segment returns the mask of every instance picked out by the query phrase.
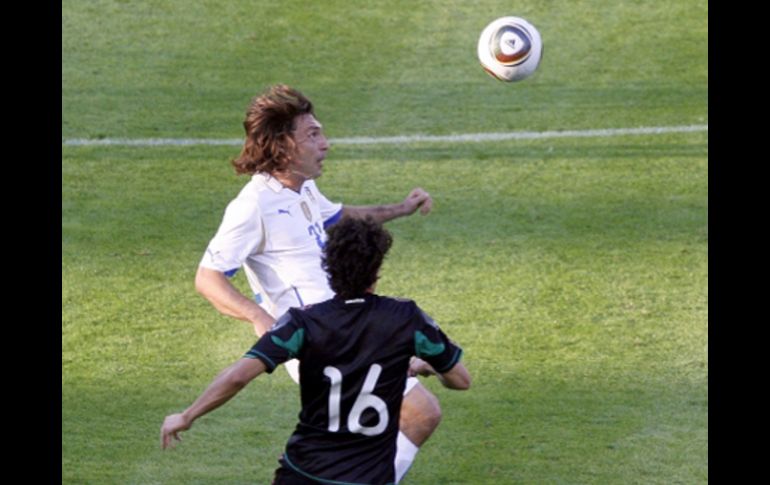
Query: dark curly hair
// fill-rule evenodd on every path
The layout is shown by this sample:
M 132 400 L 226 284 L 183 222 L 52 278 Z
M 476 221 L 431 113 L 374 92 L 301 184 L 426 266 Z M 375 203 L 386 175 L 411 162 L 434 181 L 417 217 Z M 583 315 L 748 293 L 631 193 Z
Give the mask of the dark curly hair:
M 254 174 L 258 172 L 270 173 L 285 170 L 296 146 L 292 136 L 295 120 L 299 115 L 314 114 L 312 102 L 298 91 L 288 86 L 280 84 L 271 87 L 250 102 L 243 125 L 247 135 L 240 156 L 231 162 L 238 174 Z
M 348 299 L 362 296 L 378 280 L 378 273 L 385 256 L 392 244 L 392 238 L 391 234 L 371 218 L 361 219 L 350 217 L 346 217 L 329 229 L 327 242 L 323 251 L 322 266 L 327 273 L 329 282 L 332 289 L 339 297 Z

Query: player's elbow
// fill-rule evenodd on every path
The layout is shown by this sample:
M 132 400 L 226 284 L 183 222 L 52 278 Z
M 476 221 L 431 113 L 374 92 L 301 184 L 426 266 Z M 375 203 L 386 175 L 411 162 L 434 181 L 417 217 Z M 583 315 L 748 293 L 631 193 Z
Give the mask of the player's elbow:
M 195 281 L 195 287 L 196 291 L 204 297 L 209 299 L 210 291 L 212 284 L 212 279 L 214 271 L 210 269 L 200 266 L 196 272 Z
M 471 380 L 469 376 L 467 377 L 456 377 L 452 379 L 445 379 L 445 387 L 455 390 L 465 390 L 469 389 L 471 384 Z
M 195 278 L 195 288 L 198 293 L 203 294 L 205 293 L 207 277 L 206 275 L 205 268 L 201 267 L 198 267 Z
M 460 390 L 466 390 L 470 388 L 471 386 L 471 379 L 470 375 L 467 374 L 461 378 L 456 384 L 456 387 L 453 389 Z
M 462 364 L 458 363 L 448 372 L 442 375 L 444 385 L 450 389 L 459 390 L 466 390 L 470 388 L 472 379 L 466 368 Z
M 256 367 L 257 371 L 251 365 L 252 360 L 246 360 L 242 359 L 242 362 L 240 361 L 234 364 L 225 371 L 225 378 L 229 387 L 233 389 L 237 392 L 247 386 L 262 370 L 258 367 Z M 243 363 L 247 361 L 247 365 Z

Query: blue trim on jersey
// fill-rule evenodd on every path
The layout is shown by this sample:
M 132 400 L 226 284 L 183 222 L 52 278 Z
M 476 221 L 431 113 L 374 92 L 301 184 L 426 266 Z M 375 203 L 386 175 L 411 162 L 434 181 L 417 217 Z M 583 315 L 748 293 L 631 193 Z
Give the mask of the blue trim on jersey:
M 244 355 L 243 358 L 256 359 L 262 360 L 270 370 L 274 370 L 278 365 L 267 356 L 265 354 L 254 349 L 252 349 Z
M 302 476 L 319 482 L 324 484 L 337 485 L 367 485 L 369 484 L 350 482 L 345 482 L 321 478 L 307 473 L 302 470 L 295 465 L 289 460 L 288 456 L 284 452 L 283 459 L 291 469 Z M 384 485 L 395 485 L 395 482 L 390 482 Z
M 305 306 L 303 301 L 296 287 L 294 286 L 292 286 L 292 288 L 299 303 L 300 308 Z
M 224 271 L 225 276 L 229 278 L 233 277 L 237 272 L 239 268 L 235 268 L 227 271 Z
M 324 221 L 323 227 L 326 229 L 330 226 L 336 223 L 341 219 L 343 211 L 341 208 L 338 212 L 328 219 Z

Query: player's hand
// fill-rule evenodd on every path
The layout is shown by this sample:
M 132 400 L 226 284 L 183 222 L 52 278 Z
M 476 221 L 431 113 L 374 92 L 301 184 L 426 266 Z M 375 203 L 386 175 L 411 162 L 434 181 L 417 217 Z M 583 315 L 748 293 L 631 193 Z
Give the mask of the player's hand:
M 407 214 L 413 214 L 419 207 L 421 215 L 426 215 L 431 211 L 432 205 L 432 199 L 429 193 L 421 188 L 414 188 L 409 194 L 403 202 Z
M 165 450 L 169 447 L 173 448 L 176 443 L 172 439 L 178 441 L 182 440 L 179 434 L 182 431 L 186 431 L 191 427 L 191 423 L 181 413 L 167 416 L 165 419 L 161 428 L 161 448 Z
M 410 360 L 410 366 L 409 364 L 408 374 L 410 377 L 414 377 L 418 375 L 423 376 L 431 376 L 436 374 L 435 369 L 429 364 L 423 360 L 417 357 L 413 356 Z

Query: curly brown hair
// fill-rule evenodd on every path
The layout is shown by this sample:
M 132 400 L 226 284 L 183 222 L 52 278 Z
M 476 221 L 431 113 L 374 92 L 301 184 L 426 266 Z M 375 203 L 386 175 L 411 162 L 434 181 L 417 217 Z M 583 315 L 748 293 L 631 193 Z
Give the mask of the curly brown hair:
M 373 286 L 378 278 L 378 273 L 385 256 L 392 244 L 392 237 L 390 233 L 370 217 L 363 219 L 346 217 L 329 229 L 327 241 L 323 251 L 322 266 L 327 273 L 329 282 L 332 289 L 339 297 L 347 299 L 363 296 L 367 290 Z
M 243 125 L 247 135 L 240 156 L 231 162 L 238 174 L 254 174 L 258 172 L 272 173 L 285 170 L 291 158 L 296 146 L 292 136 L 295 120 L 299 115 L 314 114 L 312 102 L 298 91 L 286 85 L 280 84 L 269 88 L 259 95 L 253 98 L 247 110 Z

